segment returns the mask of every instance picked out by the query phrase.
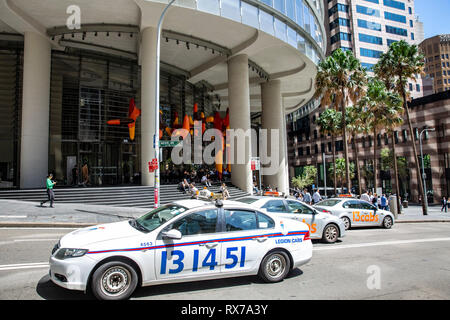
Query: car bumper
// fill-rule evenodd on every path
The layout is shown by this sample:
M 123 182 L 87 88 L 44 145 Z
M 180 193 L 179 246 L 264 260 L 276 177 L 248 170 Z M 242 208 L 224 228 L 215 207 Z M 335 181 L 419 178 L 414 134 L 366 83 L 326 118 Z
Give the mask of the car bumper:
M 64 288 L 71 290 L 75 290 L 86 291 L 89 274 L 95 265 L 95 261 L 85 256 L 77 258 L 72 258 L 63 260 L 57 259 L 53 256 L 49 260 L 50 267 L 49 274 L 52 281 L 57 285 Z
M 293 251 L 291 252 L 293 260 L 293 268 L 296 268 L 301 266 L 309 262 L 312 258 L 312 248 L 313 250 L 312 242 L 309 240 L 306 241 L 302 243 L 302 248 L 299 250 Z

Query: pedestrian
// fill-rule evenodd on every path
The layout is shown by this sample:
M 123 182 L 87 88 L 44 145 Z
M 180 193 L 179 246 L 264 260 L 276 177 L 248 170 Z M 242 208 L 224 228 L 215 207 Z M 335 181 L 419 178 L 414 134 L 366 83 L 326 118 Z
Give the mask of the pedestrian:
M 311 196 L 307 189 L 305 187 L 303 197 L 303 202 L 304 202 L 310 205 L 312 200 Z
M 53 208 L 55 207 L 53 206 L 54 200 L 54 193 L 53 189 L 56 184 L 56 182 L 52 180 L 53 178 L 53 174 L 51 173 L 47 176 L 46 183 L 46 190 L 48 198 L 47 200 L 43 201 L 41 201 L 40 206 L 42 207 L 44 203 L 51 201 L 50 202 L 50 207 Z
M 314 204 L 316 204 L 322 200 L 322 198 L 318 189 L 316 189 L 316 191 L 313 195 L 313 200 Z
M 223 183 L 220 189 L 221 192 L 223 197 L 223 200 L 227 200 L 230 196 L 229 192 L 225 183 Z
M 370 202 L 370 199 L 369 192 L 367 191 L 361 195 L 360 200 L 368 202 Z
M 372 204 L 372 205 L 377 206 L 378 201 L 378 197 L 376 193 L 375 192 L 371 200 Z
M 86 187 L 89 183 L 89 172 L 88 165 L 87 161 L 85 161 L 83 166 L 82 169 L 83 182 L 83 186 Z
M 447 213 L 448 201 L 446 198 L 447 197 L 443 197 L 441 202 L 442 204 L 441 213 L 445 208 L 445 212 Z
M 76 164 L 72 169 L 72 186 L 76 186 L 78 183 L 78 167 Z
M 381 194 L 383 195 L 380 198 L 380 209 L 385 210 L 387 210 L 387 199 L 385 194 Z

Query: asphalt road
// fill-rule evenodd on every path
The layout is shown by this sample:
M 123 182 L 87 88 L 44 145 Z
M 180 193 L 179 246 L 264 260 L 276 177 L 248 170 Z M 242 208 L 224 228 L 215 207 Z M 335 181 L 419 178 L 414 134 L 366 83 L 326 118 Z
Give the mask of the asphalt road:
M 265 284 L 256 276 L 155 286 L 138 289 L 131 299 L 175 299 L 182 300 L 211 299 L 218 300 L 231 299 L 235 300 L 316 299 L 450 299 L 450 223 L 396 224 L 392 230 L 376 229 L 362 229 L 350 230 L 340 243 L 330 245 L 314 242 L 313 258 L 310 263 L 292 271 L 283 282 L 272 284 Z M 47 264 L 51 249 L 61 236 L 68 233 L 71 229 L 15 229 L 1 228 L 0 233 L 0 300 L 24 300 L 61 299 L 68 300 L 93 299 L 93 295 L 62 289 L 55 285 L 49 280 Z

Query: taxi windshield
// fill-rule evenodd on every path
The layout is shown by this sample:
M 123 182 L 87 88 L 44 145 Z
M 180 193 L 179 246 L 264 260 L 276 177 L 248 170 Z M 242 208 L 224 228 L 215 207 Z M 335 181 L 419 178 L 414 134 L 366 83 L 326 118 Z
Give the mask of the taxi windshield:
M 169 204 L 156 209 L 135 220 L 133 220 L 136 225 L 136 228 L 144 230 L 144 228 L 146 232 L 150 232 L 154 230 L 166 222 L 169 221 L 180 214 L 184 212 L 189 209 L 182 206 L 177 205 L 173 204 Z

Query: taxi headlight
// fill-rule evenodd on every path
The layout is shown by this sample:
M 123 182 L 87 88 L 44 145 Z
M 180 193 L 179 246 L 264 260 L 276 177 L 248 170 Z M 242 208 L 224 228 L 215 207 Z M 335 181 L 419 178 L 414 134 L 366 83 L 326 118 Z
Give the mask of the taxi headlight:
M 88 251 L 87 249 L 83 249 L 65 248 L 61 248 L 57 253 L 55 257 L 59 259 L 65 259 L 69 258 L 80 257 L 86 254 Z

